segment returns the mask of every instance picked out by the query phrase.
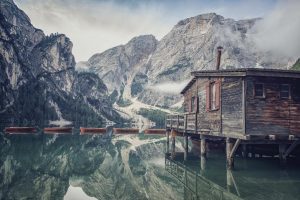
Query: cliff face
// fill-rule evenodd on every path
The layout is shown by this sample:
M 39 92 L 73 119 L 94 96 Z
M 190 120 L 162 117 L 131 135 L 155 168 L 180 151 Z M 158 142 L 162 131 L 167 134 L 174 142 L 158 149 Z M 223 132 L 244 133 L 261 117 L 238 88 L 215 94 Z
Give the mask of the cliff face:
M 179 88 L 173 87 L 160 87 L 166 84 L 181 83 L 191 79 L 190 72 L 195 70 L 210 69 L 214 69 L 216 64 L 216 50 L 218 45 L 224 48 L 221 61 L 221 68 L 251 68 L 255 67 L 268 68 L 287 68 L 290 58 L 282 56 L 274 55 L 269 51 L 261 51 L 254 43 L 255 32 L 252 28 L 259 19 L 239 20 L 228 19 L 214 13 L 208 13 L 182 20 L 176 24 L 173 28 L 167 35 L 157 42 L 153 51 L 149 51 L 148 58 L 141 60 L 138 66 L 134 67 L 130 62 L 126 65 L 127 73 L 133 76 L 132 81 L 122 81 L 122 87 L 134 90 L 133 94 L 138 97 L 139 100 L 148 104 L 164 106 L 170 106 L 180 100 L 179 92 Z M 93 61 L 90 66 L 91 71 L 99 71 L 110 66 L 106 63 L 104 58 L 94 59 L 93 58 L 110 52 L 109 56 L 115 60 L 114 70 L 109 73 L 110 79 L 120 80 L 120 74 L 115 72 L 125 67 L 117 61 L 122 60 L 122 56 L 115 50 L 121 47 L 116 47 L 96 56 L 92 56 Z M 108 80 L 104 79 L 105 84 Z M 129 97 L 128 94 L 125 98 Z
M 154 36 L 150 35 L 145 35 L 143 36 L 135 37 L 126 44 L 112 48 L 102 53 L 93 55 L 86 63 L 88 69 L 92 72 L 97 74 L 104 82 L 108 87 L 110 93 L 116 91 L 119 97 L 123 94 L 125 85 L 130 85 L 137 72 L 144 71 L 145 69 L 142 65 L 145 63 L 156 48 L 157 44 L 157 41 Z
M 90 87 L 94 86 L 104 91 L 101 100 L 95 96 L 94 101 L 85 101 L 86 97 L 81 93 L 83 89 L 86 95 L 89 94 L 89 89 L 82 85 L 75 85 L 80 82 L 76 80 L 87 81 L 95 76 L 89 75 L 82 76 L 75 71 L 75 60 L 72 51 L 72 43 L 69 38 L 62 34 L 52 34 L 46 37 L 42 31 L 33 27 L 28 16 L 15 5 L 13 1 L 5 0 L 1 0 L 0 3 L 0 61 L 0 91 L 1 95 L 0 102 L 0 110 L 1 116 L 0 121 L 3 123 L 11 122 L 20 124 L 35 123 L 39 124 L 46 120 L 58 120 L 65 119 L 71 121 L 75 121 L 75 116 L 80 114 L 79 119 L 90 115 L 90 121 L 101 121 L 104 119 L 120 120 L 118 114 L 112 110 L 112 106 L 106 91 L 107 89 L 104 84 L 91 83 Z M 108 108 L 113 111 L 108 112 Z M 101 112 L 105 109 L 105 113 Z

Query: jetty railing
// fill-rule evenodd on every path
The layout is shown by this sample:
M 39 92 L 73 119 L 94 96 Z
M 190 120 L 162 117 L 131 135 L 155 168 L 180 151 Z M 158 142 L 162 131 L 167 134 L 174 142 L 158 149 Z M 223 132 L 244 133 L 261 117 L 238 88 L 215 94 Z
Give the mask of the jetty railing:
M 167 115 L 166 118 L 166 129 L 173 129 L 178 131 L 189 132 L 197 132 L 197 124 L 198 122 L 196 113 L 185 113 L 181 114 L 177 114 Z

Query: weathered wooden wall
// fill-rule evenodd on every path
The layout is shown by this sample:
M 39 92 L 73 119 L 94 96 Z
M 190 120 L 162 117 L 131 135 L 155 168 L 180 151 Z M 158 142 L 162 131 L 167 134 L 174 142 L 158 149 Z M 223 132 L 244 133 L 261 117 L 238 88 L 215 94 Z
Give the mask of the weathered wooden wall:
M 184 111 L 186 112 L 190 112 L 190 104 L 192 97 L 197 95 L 197 86 L 196 82 L 185 92 L 184 97 Z
M 220 134 L 221 130 L 221 114 L 220 109 L 212 111 L 207 111 L 206 106 L 206 87 L 209 82 L 219 80 L 216 78 L 206 78 L 202 77 L 197 79 L 198 89 L 199 104 L 198 111 L 198 130 L 201 131 L 208 131 L 208 130 L 213 134 Z
M 300 135 L 300 80 L 289 78 L 256 77 L 246 77 L 246 134 L 252 134 L 256 135 L 265 134 L 265 135 L 272 134 L 293 134 Z M 280 84 L 291 84 L 291 99 L 280 99 Z M 265 88 L 265 98 L 255 98 L 253 92 L 255 83 L 263 83 Z
M 197 92 L 198 94 L 198 102 L 197 125 L 197 129 L 199 132 L 204 131 L 207 133 L 209 131 L 213 134 L 220 134 L 221 128 L 221 119 L 220 108 L 219 110 L 211 111 L 207 111 L 206 108 L 206 85 L 211 81 L 213 81 L 217 79 L 202 78 L 198 78 L 196 82 L 185 92 L 184 97 L 184 106 L 186 111 L 189 111 L 190 101 L 193 96 L 197 97 Z
M 243 78 L 239 77 L 224 77 L 222 82 L 221 89 L 221 98 L 222 120 L 222 132 L 223 134 L 240 135 L 244 135 L 245 132 L 244 127 L 244 106 L 243 99 L 244 101 L 243 94 Z

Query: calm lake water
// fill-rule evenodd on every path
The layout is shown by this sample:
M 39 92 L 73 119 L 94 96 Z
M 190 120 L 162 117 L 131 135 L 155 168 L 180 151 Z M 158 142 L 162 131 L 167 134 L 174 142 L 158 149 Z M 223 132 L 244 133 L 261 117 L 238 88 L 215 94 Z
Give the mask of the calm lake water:
M 221 151 L 209 152 L 207 161 L 201 163 L 199 157 L 185 162 L 179 154 L 173 161 L 165 152 L 165 138 L 160 136 L 128 135 L 117 136 L 105 135 L 79 135 L 79 133 L 71 135 L 5 135 L 1 132 L 0 139 L 1 150 L 0 159 L 0 199 L 68 199 L 72 200 L 109 199 L 191 199 L 300 199 L 300 170 L 298 163 L 290 163 L 286 170 L 280 169 L 277 158 L 260 158 L 244 160 L 237 158 L 235 163 L 236 169 L 228 172 L 225 167 L 225 155 Z M 182 150 L 182 143 L 178 140 L 177 146 L 179 151 Z

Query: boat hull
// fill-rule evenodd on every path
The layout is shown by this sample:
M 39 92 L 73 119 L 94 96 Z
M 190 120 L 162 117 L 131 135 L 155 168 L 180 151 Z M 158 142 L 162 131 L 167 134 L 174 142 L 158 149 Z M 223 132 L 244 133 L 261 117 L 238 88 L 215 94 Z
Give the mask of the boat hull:
M 106 133 L 106 128 L 88 128 L 80 127 L 80 134 L 102 134 Z
M 12 134 L 21 134 L 36 133 L 37 131 L 38 130 L 34 127 L 6 127 L 4 130 L 5 133 Z

